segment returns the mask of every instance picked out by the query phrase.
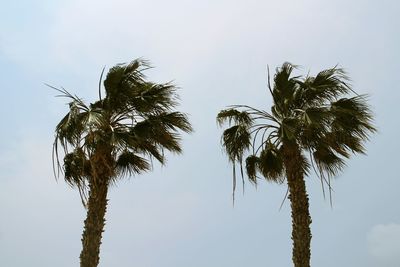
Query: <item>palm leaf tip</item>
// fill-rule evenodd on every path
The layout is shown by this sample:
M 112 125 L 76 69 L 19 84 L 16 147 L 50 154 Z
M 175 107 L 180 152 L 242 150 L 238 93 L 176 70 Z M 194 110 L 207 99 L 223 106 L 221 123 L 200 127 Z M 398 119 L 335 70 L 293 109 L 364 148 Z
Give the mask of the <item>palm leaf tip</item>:
M 337 155 L 330 149 L 327 147 L 320 147 L 319 146 L 313 154 L 313 156 L 314 160 L 318 167 L 320 171 L 325 173 L 329 175 L 330 176 L 334 176 L 341 172 L 345 166 L 345 164 L 344 160 Z
M 151 166 L 147 160 L 139 156 L 138 156 L 131 152 L 126 151 L 122 153 L 121 153 L 118 158 L 116 162 L 116 172 L 122 176 L 128 176 L 138 174 L 147 171 L 151 169 Z
M 240 160 L 243 156 L 244 152 L 250 148 L 251 144 L 251 136 L 247 128 L 243 126 L 239 125 L 235 125 L 225 130 L 222 137 L 222 143 L 229 158 L 233 162 Z
M 284 172 L 284 166 L 281 153 L 280 150 L 279 150 L 272 146 L 268 146 L 267 148 L 262 151 L 261 151 L 259 159 L 259 168 L 264 177 L 268 180 L 275 181 L 279 181 L 282 179 Z
M 254 155 L 251 155 L 246 158 L 246 172 L 250 181 L 255 184 L 257 184 L 257 170 L 259 162 L 259 158 L 258 157 Z
M 342 98 L 336 101 L 331 104 L 331 112 L 336 116 L 332 123 L 332 128 L 337 131 L 342 131 L 347 132 L 354 136 L 356 136 L 361 139 L 368 139 L 371 134 L 376 132 L 377 130 L 373 123 L 373 113 L 367 103 L 367 95 L 360 95 L 350 98 Z
M 193 132 L 193 129 L 186 114 L 179 112 L 172 112 L 168 114 L 167 114 L 162 118 L 163 122 L 169 129 L 174 130 L 179 129 L 187 133 L 189 133 Z
M 233 123 L 242 125 L 249 126 L 252 124 L 252 119 L 248 113 L 244 111 L 239 111 L 236 109 L 226 109 L 221 111 L 220 111 L 217 116 L 217 122 L 219 126 L 222 126 L 226 121 L 230 125 Z
M 65 181 L 72 186 L 76 186 L 80 187 L 81 185 L 85 183 L 85 179 L 90 175 L 90 165 L 84 153 L 81 149 L 75 149 L 74 151 L 65 155 L 64 159 L 63 168 Z

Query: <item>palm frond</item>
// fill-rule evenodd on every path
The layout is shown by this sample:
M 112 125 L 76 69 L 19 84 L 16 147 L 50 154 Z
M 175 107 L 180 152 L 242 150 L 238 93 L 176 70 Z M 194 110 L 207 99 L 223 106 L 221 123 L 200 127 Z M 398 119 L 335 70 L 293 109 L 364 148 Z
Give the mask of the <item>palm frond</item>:
M 230 125 L 233 123 L 239 125 L 243 125 L 247 127 L 251 126 L 252 122 L 252 119 L 248 113 L 244 111 L 240 111 L 236 109 L 231 108 L 229 109 L 225 109 L 220 111 L 217 116 L 217 122 L 221 127 L 226 121 Z
M 76 148 L 73 152 L 69 153 L 64 156 L 64 162 L 63 167 L 65 180 L 68 184 L 72 186 L 76 186 L 81 188 L 85 186 L 85 181 L 90 175 L 90 165 L 89 160 L 82 149 L 83 148 Z
M 171 83 L 157 84 L 147 82 L 138 87 L 137 90 L 131 96 L 129 100 L 130 105 L 137 111 L 141 113 L 170 111 L 177 106 L 179 98 L 176 93 L 177 87 Z
M 321 142 L 332 149 L 337 153 L 346 158 L 350 158 L 350 152 L 354 153 L 358 153 L 365 154 L 365 148 L 363 144 L 363 140 L 357 136 L 352 135 L 350 132 L 340 131 L 332 132 L 325 135 Z
M 292 63 L 285 62 L 281 67 L 276 69 L 276 73 L 274 77 L 274 86 L 272 91 L 273 95 L 274 103 L 274 112 L 277 114 L 283 114 L 287 115 L 287 112 L 293 104 L 293 97 L 298 87 L 298 77 L 292 77 L 291 75 L 293 71 L 297 66 L 290 64 Z
M 345 167 L 345 163 L 343 159 L 336 155 L 329 147 L 321 146 L 314 151 L 313 156 L 313 157 L 318 168 L 321 172 L 325 173 L 329 176 L 332 177 L 338 174 Z
M 265 149 L 261 151 L 259 158 L 258 165 L 259 170 L 265 178 L 267 180 L 275 182 L 282 182 L 284 173 L 284 165 L 281 154 L 280 150 L 271 144 L 269 144 Z
M 349 79 L 346 73 L 343 69 L 334 67 L 334 68 L 324 70 L 320 72 L 314 77 L 307 77 L 302 81 L 298 81 L 300 88 L 298 97 L 296 101 L 298 107 L 322 105 L 328 102 L 333 101 L 343 95 L 353 92 L 349 84 Z
M 124 74 L 125 74 L 124 67 L 120 65 L 117 65 L 111 68 L 110 68 L 108 72 L 104 81 L 104 85 L 107 95 L 112 96 L 116 94 L 119 87 L 122 81 Z
M 246 164 L 246 172 L 250 181 L 255 184 L 257 184 L 257 176 L 258 166 L 260 162 L 260 160 L 257 156 L 253 155 L 251 155 L 247 157 L 245 162 Z
M 253 116 L 253 120 L 256 118 L 258 118 L 272 121 L 276 123 L 279 123 L 277 119 L 274 116 L 263 110 L 258 109 L 251 107 L 247 105 L 231 105 L 227 107 L 229 107 L 235 109 L 244 109 L 244 112 L 248 113 L 249 115 Z
M 376 132 L 376 129 L 373 125 L 373 115 L 369 107 L 366 103 L 366 95 L 360 95 L 350 98 L 342 98 L 335 102 L 331 103 L 331 112 L 336 116 L 332 123 L 332 127 L 333 131 L 343 131 L 348 132 L 355 136 L 358 136 L 359 138 L 368 140 L 370 134 Z
M 180 112 L 165 112 L 154 115 L 151 115 L 147 117 L 145 121 L 147 121 L 156 126 L 162 126 L 169 130 L 174 131 L 181 130 L 187 133 L 189 133 L 193 131 L 193 129 L 189 123 L 187 115 L 184 114 Z
M 124 151 L 124 152 L 120 154 L 116 162 L 116 172 L 120 177 L 137 175 L 138 174 L 142 172 L 147 171 L 151 169 L 151 166 L 148 161 L 144 158 L 134 154 L 134 153 L 128 151 Z
M 230 160 L 234 163 L 242 158 L 245 151 L 249 149 L 251 145 L 251 136 L 247 128 L 241 125 L 235 125 L 225 130 L 222 137 L 222 143 L 228 156 Z

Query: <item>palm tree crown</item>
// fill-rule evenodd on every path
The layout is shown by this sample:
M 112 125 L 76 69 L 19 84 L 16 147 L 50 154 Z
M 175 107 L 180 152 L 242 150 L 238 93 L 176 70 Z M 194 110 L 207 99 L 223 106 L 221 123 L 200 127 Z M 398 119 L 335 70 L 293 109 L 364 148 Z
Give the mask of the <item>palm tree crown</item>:
M 217 121 L 221 126 L 227 121 L 231 126 L 223 132 L 222 143 L 230 161 L 234 164 L 239 163 L 241 167 L 244 160 L 245 167 L 249 180 L 256 184 L 259 172 L 267 180 L 277 182 L 283 182 L 285 178 L 285 167 L 283 156 L 282 146 L 285 142 L 295 144 L 305 153 L 300 164 L 305 174 L 309 171 L 310 166 L 314 167 L 323 182 L 330 183 L 328 179 L 341 171 L 345 164 L 344 159 L 350 157 L 351 153 L 365 153 L 363 142 L 369 138 L 369 134 L 376 131 L 372 123 L 372 114 L 366 102 L 367 95 L 344 96 L 354 92 L 348 84 L 348 78 L 343 70 L 336 67 L 319 72 L 315 77 L 309 76 L 305 77 L 297 76 L 292 78 L 292 71 L 296 67 L 289 63 L 284 63 L 281 68 L 278 68 L 274 80 L 273 86 L 268 85 L 273 101 L 271 113 L 244 105 L 235 105 L 221 111 L 217 117 Z
M 158 84 L 146 81 L 143 71 L 150 67 L 146 61 L 138 59 L 128 64 L 120 64 L 110 69 L 104 81 L 106 95 L 102 99 L 99 85 L 99 100 L 88 106 L 78 97 L 69 93 L 64 89 L 57 89 L 62 95 L 70 99 L 69 111 L 56 127 L 56 135 L 53 149 L 55 166 L 64 173 L 65 180 L 71 185 L 77 187 L 82 193 L 86 192 L 89 183 L 95 183 L 97 179 L 107 179 L 106 183 L 109 184 L 124 176 L 137 174 L 151 168 L 151 157 L 164 164 L 165 160 L 163 149 L 177 153 L 181 153 L 179 129 L 189 133 L 192 129 L 185 114 L 173 110 L 178 103 L 178 97 L 176 93 L 176 87 L 170 83 Z M 109 175 L 95 175 L 96 167 L 93 162 L 102 162 Z M 65 152 L 64 163 L 60 163 L 58 155 L 60 146 Z

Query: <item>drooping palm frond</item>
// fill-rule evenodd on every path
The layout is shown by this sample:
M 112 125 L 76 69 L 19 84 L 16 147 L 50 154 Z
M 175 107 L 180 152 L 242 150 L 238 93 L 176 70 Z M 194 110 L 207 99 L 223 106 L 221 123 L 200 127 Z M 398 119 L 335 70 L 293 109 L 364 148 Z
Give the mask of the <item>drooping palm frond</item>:
M 78 154 L 80 158 L 83 151 L 80 147 L 82 139 L 82 135 L 85 131 L 89 109 L 81 99 L 75 96 L 74 96 L 64 89 L 60 89 L 50 86 L 52 88 L 61 93 L 60 97 L 66 97 L 72 101 L 69 104 L 69 111 L 56 126 L 55 135 L 55 140 L 53 144 L 53 150 L 52 154 L 53 162 L 53 168 L 55 176 L 58 177 L 59 172 L 61 171 L 65 172 L 65 167 L 67 167 L 70 162 L 72 165 L 72 158 L 77 158 L 77 151 L 82 151 Z M 65 177 L 68 183 L 72 185 L 75 181 L 79 189 L 83 184 L 81 180 L 83 176 L 67 175 Z M 67 155 L 67 161 L 62 164 L 59 158 L 60 153 L 59 149 L 62 149 L 65 155 Z
M 217 122 L 221 127 L 226 121 L 230 125 L 233 123 L 237 125 L 241 125 L 249 127 L 252 123 L 252 120 L 248 112 L 244 111 L 238 111 L 237 109 L 231 108 L 229 109 L 222 110 L 218 113 L 217 118 Z
M 248 130 L 245 126 L 241 125 L 236 125 L 229 128 L 224 131 L 222 139 L 222 143 L 225 149 L 230 160 L 234 163 L 239 159 L 241 159 L 244 152 L 250 148 L 251 144 L 251 136 Z
M 260 159 L 260 158 L 254 155 L 251 155 L 246 158 L 245 167 L 246 165 L 246 172 L 248 176 L 250 181 L 255 184 L 257 184 L 257 172 L 259 171 Z
M 70 186 L 84 187 L 88 178 L 91 174 L 91 168 L 89 160 L 86 156 L 84 151 L 80 148 L 76 148 L 74 151 L 69 153 L 64 156 L 64 162 L 63 167 L 65 180 Z
M 345 163 L 344 160 L 328 147 L 322 145 L 318 147 L 317 148 L 313 154 L 313 158 L 319 170 L 324 173 L 332 177 L 336 175 L 345 167 Z
M 279 149 L 272 144 L 268 144 L 265 149 L 262 150 L 260 154 L 258 167 L 260 171 L 266 180 L 277 182 L 281 182 L 284 176 L 284 166 L 281 153 Z
M 342 98 L 335 102 L 331 103 L 331 112 L 335 117 L 332 123 L 332 129 L 335 131 L 343 131 L 348 132 L 355 136 L 359 137 L 361 139 L 368 140 L 370 134 L 376 132 L 376 130 L 372 123 L 373 116 L 371 111 L 366 103 L 366 96 L 364 95 L 354 97 L 350 98 Z
M 116 169 L 117 177 L 133 176 L 142 172 L 143 172 L 147 171 L 151 169 L 151 166 L 149 162 L 144 158 L 134 154 L 134 153 L 128 151 L 124 151 L 119 155 L 117 160 L 116 163 Z

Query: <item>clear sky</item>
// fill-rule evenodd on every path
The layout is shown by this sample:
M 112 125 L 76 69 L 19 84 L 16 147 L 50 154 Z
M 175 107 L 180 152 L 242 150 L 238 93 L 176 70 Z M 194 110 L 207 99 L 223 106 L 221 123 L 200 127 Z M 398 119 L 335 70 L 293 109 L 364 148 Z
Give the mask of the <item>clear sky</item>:
M 215 116 L 219 110 L 230 104 L 247 104 L 268 110 L 271 103 L 266 86 L 266 64 L 273 69 L 286 61 L 303 66 L 298 73 L 314 73 L 337 64 L 347 70 L 357 93 L 369 93 L 379 131 L 367 145 L 368 156 L 358 156 L 350 160 L 346 169 L 334 182 L 333 209 L 323 197 L 318 179 L 314 175 L 307 179 L 312 219 L 312 265 L 327 267 L 400 267 L 400 175 L 398 171 L 400 144 L 399 137 L 400 61 L 399 2 L 394 0 L 370 1 L 325 1 L 321 0 L 245 1 L 224 0 L 208 1 L 140 1 L 114 0 L 22 1 L 3 1 L 0 10 L 0 120 L 2 124 L 0 134 L 0 266 L 9 267 L 64 267 L 79 266 L 80 241 L 85 213 L 77 192 L 66 185 L 62 179 L 57 182 L 52 175 L 51 152 L 55 125 L 67 111 L 67 106 L 45 83 L 63 87 L 89 101 L 96 100 L 98 79 L 102 68 L 141 57 L 149 59 L 156 67 L 147 73 L 150 79 L 160 82 L 173 80 L 180 88 L 182 103 L 180 110 L 188 113 L 195 129 L 193 134 L 184 136 L 184 154 L 180 156 L 169 155 L 166 168 L 156 165 L 153 172 L 122 181 L 111 189 L 106 228 L 101 249 L 101 266 L 174 267 L 234 267 L 291 266 L 291 223 L 289 202 L 278 211 L 286 190 L 285 186 L 262 182 L 257 190 L 248 183 L 244 195 L 238 192 L 235 207 L 231 204 L 231 168 L 220 146 L 221 129 L 216 128 Z

